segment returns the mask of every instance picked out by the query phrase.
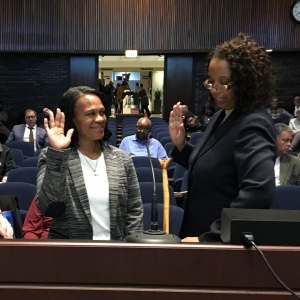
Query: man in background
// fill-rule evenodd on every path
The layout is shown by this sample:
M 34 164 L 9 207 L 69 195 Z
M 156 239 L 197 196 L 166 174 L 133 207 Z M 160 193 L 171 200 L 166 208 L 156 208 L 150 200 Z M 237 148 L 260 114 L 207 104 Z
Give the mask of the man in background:
M 145 90 L 142 83 L 140 83 L 139 86 L 139 93 L 138 95 L 141 102 L 141 113 L 142 111 L 143 115 L 145 110 L 148 117 L 148 119 L 151 115 L 151 114 L 148 107 L 149 103 L 149 102 L 146 91 Z
M 21 141 L 28 142 L 32 143 L 34 147 L 34 151 L 41 149 L 47 146 L 48 144 L 48 140 L 45 129 L 36 126 L 37 119 L 37 115 L 35 110 L 31 109 L 27 109 L 25 112 L 25 120 L 26 124 L 15 125 L 12 130 L 7 140 L 7 142 L 16 141 Z
M 147 144 L 148 136 L 151 130 L 151 122 L 148 118 L 144 117 L 139 119 L 136 125 L 136 134 L 124 138 L 120 144 L 119 148 L 129 153 L 131 157 L 140 156 L 148 156 L 147 149 Z M 153 138 L 150 138 L 149 145 L 150 156 L 156 158 L 164 160 L 168 158 L 167 154 L 165 150 L 159 141 Z
M 275 182 L 276 186 L 291 185 L 300 185 L 300 158 L 292 155 L 288 154 L 289 149 L 291 145 L 292 137 L 292 131 L 288 125 L 281 123 L 276 123 L 275 126 L 277 138 L 277 158 L 275 162 L 275 168 L 274 166 L 275 176 Z

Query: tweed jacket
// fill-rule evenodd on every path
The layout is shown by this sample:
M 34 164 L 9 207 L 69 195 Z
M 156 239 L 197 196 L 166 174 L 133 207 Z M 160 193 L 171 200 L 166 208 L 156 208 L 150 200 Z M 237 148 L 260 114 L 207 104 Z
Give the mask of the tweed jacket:
M 7 142 L 16 141 L 23 141 L 24 134 L 26 126 L 25 124 L 21 124 L 19 125 L 15 125 L 10 133 L 9 138 L 8 136 Z M 36 149 L 41 149 L 47 146 L 48 144 L 48 140 L 45 129 L 42 128 L 37 126 L 36 129 L 36 139 L 35 141 L 36 145 Z
M 37 182 L 37 198 L 36 205 L 43 215 L 53 218 L 49 234 L 49 238 L 62 239 L 93 239 L 92 220 L 88 197 L 84 180 L 79 156 L 77 150 L 72 148 L 60 151 L 47 147 L 41 151 L 39 158 Z M 138 181 L 132 160 L 128 153 L 110 145 L 104 144 L 103 152 L 107 173 L 109 186 L 110 230 L 112 240 L 123 240 L 129 235 L 136 231 L 142 230 L 142 224 L 143 210 Z M 99 193 L 101 193 L 101 183 L 99 183 Z
M 280 173 L 279 177 L 280 183 L 281 186 L 286 185 L 295 184 L 299 184 L 300 178 L 300 159 L 297 157 L 287 154 L 286 154 L 281 157 L 280 162 Z

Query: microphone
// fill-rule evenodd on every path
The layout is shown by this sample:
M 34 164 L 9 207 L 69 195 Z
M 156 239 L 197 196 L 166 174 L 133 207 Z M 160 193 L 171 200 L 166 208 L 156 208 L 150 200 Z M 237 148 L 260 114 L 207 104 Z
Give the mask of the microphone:
M 181 239 L 173 234 L 168 234 L 162 230 L 158 229 L 158 212 L 157 203 L 156 186 L 156 182 L 154 170 L 152 161 L 149 148 L 150 138 L 153 136 L 149 130 L 147 137 L 147 143 L 146 145 L 148 157 L 150 161 L 150 167 L 152 172 L 153 182 L 153 194 L 151 206 L 151 216 L 150 229 L 142 232 L 137 232 L 132 234 L 127 238 L 127 242 L 132 243 L 139 243 L 160 244 L 174 244 L 181 243 Z

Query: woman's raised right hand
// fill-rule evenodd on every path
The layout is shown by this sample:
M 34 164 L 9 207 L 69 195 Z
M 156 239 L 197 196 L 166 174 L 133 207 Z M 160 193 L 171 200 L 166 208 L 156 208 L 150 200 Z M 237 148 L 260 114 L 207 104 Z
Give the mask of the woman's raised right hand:
M 49 142 L 49 144 L 53 149 L 58 150 L 66 149 L 70 146 L 71 140 L 72 135 L 74 131 L 74 129 L 69 129 L 66 136 L 64 135 L 65 117 L 64 113 L 58 108 L 57 109 L 55 119 L 53 113 L 50 109 L 48 112 L 49 116 L 49 122 L 47 118 L 44 119 L 44 127 L 46 131 Z
M 170 136 L 173 142 L 180 152 L 183 149 L 186 143 L 185 132 L 183 121 L 183 111 L 179 101 L 177 104 L 173 106 L 173 109 L 170 114 L 169 123 L 169 130 Z

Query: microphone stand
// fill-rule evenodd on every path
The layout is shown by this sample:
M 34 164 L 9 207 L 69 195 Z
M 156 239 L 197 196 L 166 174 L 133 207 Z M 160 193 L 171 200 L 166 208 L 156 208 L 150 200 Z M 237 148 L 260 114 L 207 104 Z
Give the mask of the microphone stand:
M 156 182 L 154 170 L 152 161 L 149 148 L 150 138 L 151 133 L 149 131 L 147 138 L 147 143 L 146 145 L 148 157 L 150 161 L 150 167 L 152 172 L 153 182 L 153 193 L 151 209 L 151 220 L 150 229 L 142 232 L 137 232 L 132 234 L 127 238 L 127 242 L 132 243 L 137 243 L 160 244 L 174 244 L 181 243 L 181 239 L 173 234 L 168 234 L 162 230 L 158 229 L 158 212 L 157 203 L 156 186 Z

